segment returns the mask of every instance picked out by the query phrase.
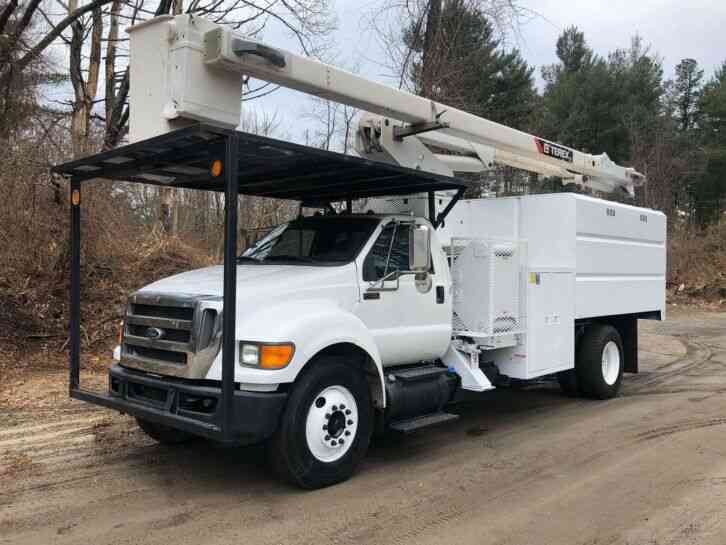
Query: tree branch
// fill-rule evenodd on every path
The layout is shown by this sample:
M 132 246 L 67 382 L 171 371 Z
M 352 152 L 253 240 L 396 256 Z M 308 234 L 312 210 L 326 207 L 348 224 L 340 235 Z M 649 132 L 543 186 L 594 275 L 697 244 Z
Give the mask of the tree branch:
M 11 0 L 5 7 L 0 15 L 0 35 L 2 35 L 13 12 L 17 9 L 18 5 L 18 0 Z
M 14 63 L 12 69 L 15 74 L 22 72 L 31 62 L 38 58 L 49 45 L 62 34 L 63 31 L 76 21 L 83 15 L 101 6 L 111 2 L 113 0 L 93 0 L 93 1 L 75 10 L 63 19 L 42 39 L 22 57 Z M 0 86 L 7 86 L 11 73 L 9 69 L 2 73 L 0 77 Z

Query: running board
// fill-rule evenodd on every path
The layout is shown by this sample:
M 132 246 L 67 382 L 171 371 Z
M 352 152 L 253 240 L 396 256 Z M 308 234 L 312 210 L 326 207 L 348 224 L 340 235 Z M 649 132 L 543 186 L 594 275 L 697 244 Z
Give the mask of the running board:
M 442 412 L 438 412 L 416 417 L 410 419 L 397 421 L 393 422 L 389 425 L 390 429 L 406 434 L 412 433 L 419 430 L 459 419 L 459 415 Z

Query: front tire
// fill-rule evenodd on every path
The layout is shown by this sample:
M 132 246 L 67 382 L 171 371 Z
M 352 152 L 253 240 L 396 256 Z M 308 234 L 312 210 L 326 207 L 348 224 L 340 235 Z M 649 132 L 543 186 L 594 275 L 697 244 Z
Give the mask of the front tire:
M 367 381 L 361 370 L 337 358 L 322 358 L 312 364 L 296 382 L 289 398 L 279 427 L 268 444 L 269 456 L 276 472 L 289 481 L 303 488 L 312 489 L 324 487 L 346 480 L 351 476 L 366 453 L 372 433 L 373 413 Z
M 609 399 L 617 396 L 621 385 L 624 366 L 624 354 L 622 340 L 617 330 L 612 325 L 596 324 L 589 327 L 581 340 L 577 355 L 576 366 L 577 382 L 585 395 L 598 399 Z

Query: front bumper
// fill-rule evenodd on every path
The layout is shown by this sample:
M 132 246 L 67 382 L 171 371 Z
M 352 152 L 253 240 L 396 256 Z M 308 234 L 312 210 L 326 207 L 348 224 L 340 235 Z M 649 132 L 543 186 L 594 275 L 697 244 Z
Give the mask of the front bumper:
M 221 387 L 203 385 L 185 380 L 170 378 L 157 378 L 113 364 L 109 373 L 109 393 L 101 394 L 78 390 L 71 392 L 72 397 L 114 409 L 127 414 L 215 440 L 232 442 L 238 444 L 250 444 L 260 442 L 270 437 L 277 427 L 287 398 L 287 393 L 234 391 L 232 430 L 223 435 L 222 419 Z

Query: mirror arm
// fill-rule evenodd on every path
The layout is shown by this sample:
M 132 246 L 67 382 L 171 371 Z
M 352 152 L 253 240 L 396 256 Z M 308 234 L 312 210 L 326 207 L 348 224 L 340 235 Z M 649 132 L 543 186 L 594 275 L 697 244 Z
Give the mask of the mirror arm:
M 385 275 L 385 276 L 374 282 L 366 289 L 366 292 L 375 292 L 390 291 L 394 291 L 398 290 L 400 285 L 399 279 L 402 274 L 399 270 L 395 270 Z M 385 282 L 392 279 L 395 274 L 396 283 L 394 287 L 385 287 Z

